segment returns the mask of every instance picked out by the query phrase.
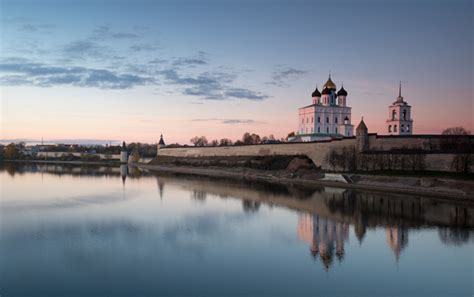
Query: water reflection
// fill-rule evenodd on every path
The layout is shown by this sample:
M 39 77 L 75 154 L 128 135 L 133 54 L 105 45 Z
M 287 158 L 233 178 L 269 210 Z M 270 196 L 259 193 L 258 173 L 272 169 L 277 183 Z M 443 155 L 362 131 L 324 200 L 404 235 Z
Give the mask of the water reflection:
M 300 282 L 297 287 L 307 296 L 319 289 L 338 287 L 327 278 L 326 283 L 314 282 L 316 270 L 328 275 L 338 275 L 344 279 L 358 279 L 351 267 L 373 279 L 403 277 L 388 264 L 402 264 L 426 272 L 426 283 L 420 282 L 420 286 L 430 284 L 433 278 L 438 279 L 439 286 L 433 284 L 433 290 L 446 290 L 444 265 L 456 266 L 463 276 L 450 281 L 463 281 L 473 269 L 461 258 L 445 253 L 446 248 L 472 249 L 474 234 L 474 205 L 416 196 L 392 195 L 332 188 L 308 188 L 251 182 L 167 174 L 156 174 L 125 165 L 118 167 L 89 166 L 85 167 L 34 164 L 18 165 L 0 163 L 0 177 L 6 186 L 0 201 L 0 287 L 14 287 L 25 295 L 35 295 L 30 291 L 21 291 L 22 279 L 15 276 L 36 272 L 34 267 L 48 267 L 48 273 L 34 275 L 41 280 L 59 278 L 70 285 L 74 284 L 81 295 L 88 295 L 89 291 L 80 291 L 84 282 L 64 278 L 72 271 L 80 271 L 74 276 L 87 281 L 91 274 L 99 280 L 103 274 L 111 275 L 109 281 L 94 284 L 101 289 L 113 287 L 130 293 L 133 288 L 144 288 L 137 295 L 160 295 L 150 293 L 165 287 L 172 291 L 183 286 L 175 279 L 186 279 L 190 289 L 181 295 L 214 295 L 199 290 L 206 281 L 231 289 L 237 295 L 249 295 L 233 283 L 237 279 L 259 292 L 265 292 L 269 295 L 295 295 L 284 286 L 290 274 Z M 45 188 L 28 190 L 13 187 L 28 184 L 34 187 L 38 175 L 61 177 L 61 183 L 45 178 Z M 424 256 L 434 248 L 445 249 L 432 254 L 424 266 L 413 261 L 410 250 Z M 40 199 L 8 196 L 17 192 L 38 195 Z M 471 286 L 457 283 L 464 294 Z M 420 234 L 432 240 L 426 244 L 420 241 Z M 365 290 L 354 281 L 353 290 Z M 19 270 L 17 274 L 9 275 L 8 270 Z M 380 261 L 380 271 L 376 267 L 374 261 Z M 373 261 L 363 260 L 376 254 Z M 98 270 L 93 273 L 88 265 Z M 35 286 L 43 286 L 39 280 Z
M 343 260 L 345 252 L 344 246 L 344 242 L 349 239 L 349 224 L 346 223 L 336 222 L 316 214 L 303 213 L 299 215 L 297 232 L 300 239 L 310 244 L 311 254 L 315 259 L 318 255 L 326 270 L 330 267 L 335 255 L 339 262 Z

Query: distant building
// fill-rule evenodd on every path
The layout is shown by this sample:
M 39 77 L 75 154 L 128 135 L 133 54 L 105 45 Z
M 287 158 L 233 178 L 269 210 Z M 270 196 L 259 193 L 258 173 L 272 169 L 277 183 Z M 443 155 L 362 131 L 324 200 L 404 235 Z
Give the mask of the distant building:
M 127 163 L 128 161 L 128 154 L 127 147 L 125 141 L 124 141 L 122 145 L 122 148 L 120 154 L 120 159 L 121 163 Z
M 157 146 L 157 156 L 159 155 L 160 149 L 165 147 L 166 145 L 163 138 L 163 136 L 161 133 L 159 142 Z
M 161 148 L 165 147 L 165 144 L 162 133 L 160 136 L 160 139 L 158 144 L 159 148 Z
M 351 123 L 351 107 L 347 106 L 347 92 L 342 85 L 336 93 L 336 86 L 329 75 L 327 82 L 325 83 L 321 92 L 316 88 L 312 94 L 312 104 L 299 109 L 298 126 L 298 130 L 295 136 L 288 140 L 293 141 L 304 141 L 327 140 L 335 138 L 349 137 L 353 136 L 353 126 Z
M 386 122 L 387 130 L 388 134 L 393 135 L 412 135 L 413 129 L 413 121 L 411 115 L 411 106 L 405 101 L 401 94 L 401 83 L 400 81 L 399 90 L 399 94 L 394 103 L 390 106 L 388 110 L 389 114 L 389 118 Z

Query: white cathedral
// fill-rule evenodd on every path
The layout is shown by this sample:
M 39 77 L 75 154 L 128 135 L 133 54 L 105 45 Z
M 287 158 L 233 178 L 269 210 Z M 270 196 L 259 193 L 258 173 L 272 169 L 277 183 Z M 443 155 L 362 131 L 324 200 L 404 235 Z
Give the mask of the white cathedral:
M 298 130 L 295 136 L 289 141 L 305 141 L 328 140 L 335 138 L 349 137 L 353 136 L 353 131 L 354 127 L 351 123 L 351 107 L 347 106 L 346 98 L 348 94 L 342 85 L 340 90 L 336 92 L 336 86 L 329 75 L 327 82 L 325 83 L 321 92 L 316 88 L 312 95 L 312 104 L 299 109 L 299 121 Z
M 312 94 L 312 104 L 298 109 L 298 130 L 293 137 L 287 139 L 292 142 L 301 142 L 337 139 L 354 136 L 353 132 L 354 127 L 351 123 L 351 107 L 347 106 L 347 97 L 348 93 L 343 86 L 336 92 L 336 86 L 329 75 L 327 82 L 323 86 L 322 93 L 316 88 Z M 389 117 L 386 123 L 387 134 L 392 135 L 412 135 L 413 127 L 413 120 L 411 116 L 411 106 L 405 101 L 401 94 L 401 81 L 400 83 L 398 96 L 393 104 L 389 106 Z

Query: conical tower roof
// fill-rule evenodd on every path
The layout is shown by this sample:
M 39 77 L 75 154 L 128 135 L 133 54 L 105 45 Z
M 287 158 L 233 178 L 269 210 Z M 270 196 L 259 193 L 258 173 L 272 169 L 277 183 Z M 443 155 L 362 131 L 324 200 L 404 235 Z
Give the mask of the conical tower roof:
M 361 120 L 361 121 L 358 126 L 357 125 L 356 131 L 368 131 L 368 129 L 363 119 L 363 116 Z

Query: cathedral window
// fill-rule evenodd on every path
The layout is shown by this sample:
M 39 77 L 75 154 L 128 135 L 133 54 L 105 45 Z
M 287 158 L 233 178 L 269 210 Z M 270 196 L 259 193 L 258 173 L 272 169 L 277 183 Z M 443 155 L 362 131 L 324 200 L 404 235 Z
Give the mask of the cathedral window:
M 407 127 L 406 131 L 409 132 L 410 130 L 410 125 L 407 125 Z
M 397 132 L 397 125 L 394 125 L 393 130 L 395 132 Z
M 314 122 L 314 118 L 312 116 L 311 121 L 312 124 Z
M 393 110 L 392 113 L 392 120 L 395 120 L 397 115 L 396 110 Z
M 338 133 L 338 128 L 336 126 L 335 131 L 335 133 Z
M 391 133 L 392 131 L 392 127 L 390 124 L 388 127 L 388 132 Z
M 318 127 L 318 133 L 320 133 L 320 127 Z
M 326 118 L 326 123 L 329 123 L 329 117 Z
M 403 110 L 403 120 L 406 120 L 407 111 L 405 110 Z
M 403 123 L 400 128 L 400 131 L 403 132 L 404 132 L 405 128 Z
M 336 116 L 335 118 L 335 122 L 337 125 L 338 121 L 338 118 Z
M 327 127 L 326 131 L 327 129 L 327 133 L 329 133 L 329 127 Z
M 318 115 L 317 122 L 320 123 L 320 117 Z

